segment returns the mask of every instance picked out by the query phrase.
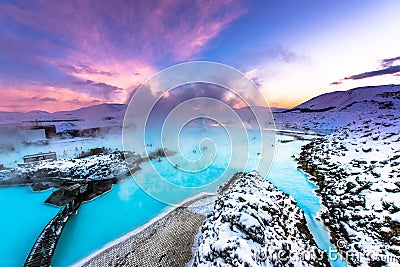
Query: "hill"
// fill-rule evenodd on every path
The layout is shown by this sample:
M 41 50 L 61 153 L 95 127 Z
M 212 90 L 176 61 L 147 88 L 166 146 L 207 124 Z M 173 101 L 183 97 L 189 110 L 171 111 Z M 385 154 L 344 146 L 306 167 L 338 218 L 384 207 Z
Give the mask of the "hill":
M 286 129 L 317 132 L 325 134 L 330 133 L 352 122 L 370 117 L 375 117 L 379 115 L 393 114 L 400 110 L 400 85 L 382 85 L 380 86 L 373 86 L 356 88 L 346 91 L 341 91 L 323 94 L 305 102 L 291 109 L 278 113 L 274 113 L 276 127 L 280 129 Z
M 355 88 L 347 91 L 339 91 L 323 94 L 313 98 L 297 106 L 289 111 L 311 112 L 326 111 L 369 111 L 372 109 L 399 109 L 400 105 L 400 85 L 384 85 L 380 86 L 372 86 Z

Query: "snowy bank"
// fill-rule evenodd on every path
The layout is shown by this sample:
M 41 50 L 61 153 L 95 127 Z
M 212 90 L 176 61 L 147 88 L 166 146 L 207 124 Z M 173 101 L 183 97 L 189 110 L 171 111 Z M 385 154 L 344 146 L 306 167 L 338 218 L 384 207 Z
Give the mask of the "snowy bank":
M 214 209 L 200 228 L 197 240 L 192 266 L 330 266 L 327 260 L 327 255 L 317 247 L 315 242 L 307 227 L 303 211 L 296 205 L 296 201 L 290 196 L 282 192 L 255 172 L 243 174 L 222 193 L 215 202 Z
M 400 137 L 399 132 L 400 114 L 398 110 L 390 109 L 382 109 L 368 112 L 353 122 L 330 135 L 310 143 L 303 147 L 299 159 L 299 167 L 315 177 L 311 178 L 317 183 L 323 203 L 327 208 L 321 215 L 324 224 L 330 228 L 333 242 L 353 266 L 400 266 L 400 180 Z

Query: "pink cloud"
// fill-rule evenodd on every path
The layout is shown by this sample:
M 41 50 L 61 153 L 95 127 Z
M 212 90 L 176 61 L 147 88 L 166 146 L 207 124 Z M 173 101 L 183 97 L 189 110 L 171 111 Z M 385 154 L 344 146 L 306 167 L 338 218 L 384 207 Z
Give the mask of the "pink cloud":
M 84 93 L 80 93 L 67 88 L 41 87 L 31 86 L 28 88 L 24 88 L 24 90 L 19 90 L 11 88 L 0 88 L 2 95 L 2 100 L 0 104 L 0 111 L 12 111 L 25 112 L 33 110 L 41 110 L 51 112 L 62 110 L 71 110 L 90 105 L 111 102 L 106 99 L 96 98 Z
M 42 109 L 47 110 L 73 108 L 92 103 L 113 101 L 124 102 L 134 88 L 162 68 L 178 62 L 197 58 L 201 52 L 235 20 L 247 11 L 241 1 L 226 0 L 214 1 L 161 0 L 157 1 L 98 1 L 92 0 L 84 1 L 74 0 L 61 2 L 40 0 L 33 2 L 29 1 L 17 4 L 0 3 L 0 21 L 7 20 L 17 29 L 3 30 L 5 41 L 0 39 L 0 47 L 11 63 L 16 65 L 14 78 L 11 70 L 7 75 L 7 79 L 3 79 L 0 73 L 0 91 L 6 95 L 0 106 L 4 110 L 17 110 Z M 39 101 L 39 99 L 55 99 L 59 102 L 52 106 L 56 101 Z
M 152 31 L 144 31 L 143 34 L 147 40 L 158 42 L 162 41 L 165 45 L 164 47 L 171 52 L 176 60 L 186 60 L 191 59 L 200 53 L 212 39 L 219 35 L 222 31 L 228 27 L 230 23 L 245 13 L 246 9 L 239 2 L 231 1 L 182 1 L 162 1 L 156 12 L 159 16 L 152 16 L 152 11 L 148 9 L 146 16 L 149 18 Z M 184 10 L 186 11 L 176 14 L 176 10 Z M 149 49 L 148 53 L 152 53 Z
M 187 60 L 198 54 L 206 45 L 232 22 L 247 11 L 239 1 L 224 0 L 218 1 L 200 1 L 172 0 L 129 2 L 124 1 L 56 1 L 41 1 L 28 4 L 22 7 L 10 4 L 1 4 L 2 16 L 9 16 L 21 24 L 44 33 L 55 36 L 64 42 L 72 44 L 80 51 L 90 56 L 101 56 L 106 55 L 116 56 L 129 55 L 149 62 L 153 62 L 162 59 L 165 55 L 170 55 L 176 60 Z

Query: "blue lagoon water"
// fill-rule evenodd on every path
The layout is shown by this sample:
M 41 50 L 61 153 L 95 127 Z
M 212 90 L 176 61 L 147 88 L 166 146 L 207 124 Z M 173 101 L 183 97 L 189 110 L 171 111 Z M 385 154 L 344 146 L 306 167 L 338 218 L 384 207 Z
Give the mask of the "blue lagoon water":
M 52 265 L 56 267 L 61 266 L 68 266 L 73 264 L 121 236 L 146 223 L 169 208 L 167 204 L 158 201 L 150 196 L 139 187 L 133 179 L 129 178 L 114 186 L 112 191 L 92 201 L 82 205 L 77 215 L 71 217 L 59 241 Z M 22 266 L 32 246 L 41 230 L 53 216 L 57 213 L 58 209 L 44 204 L 44 200 L 50 195 L 51 191 L 32 193 L 27 187 L 0 189 L 0 210 L 1 214 L 0 227 L 0 235 L 2 239 L 0 246 L 0 261 L 2 266 Z M 321 208 L 319 199 L 314 193 L 315 185 L 309 182 L 306 175 L 298 170 L 295 162 L 290 156 L 299 153 L 303 141 L 295 141 L 288 143 L 276 143 L 275 158 L 270 172 L 267 179 L 276 185 L 281 190 L 293 196 L 304 211 L 311 231 L 320 247 L 327 250 L 330 246 L 328 234 L 320 222 L 316 221 L 314 217 Z M 217 155 L 212 166 L 194 178 L 184 177 L 165 160 L 152 164 L 160 164 L 158 170 L 163 171 L 162 175 L 170 178 L 173 183 L 191 184 L 195 185 L 200 181 L 219 174 L 225 166 L 217 163 L 222 162 L 224 155 Z M 142 170 L 134 175 L 143 179 L 148 183 L 157 186 L 157 180 L 152 177 L 150 162 L 141 163 Z M 173 201 L 179 202 L 202 191 L 181 194 L 177 193 L 165 192 L 174 196 Z M 192 149 L 193 144 L 184 143 L 188 149 Z M 342 263 L 336 261 L 335 266 L 347 266 Z M 232 174 L 236 170 L 230 170 Z
M 51 191 L 32 193 L 28 187 L 0 188 L 0 235 L 1 239 L 0 246 L 0 266 L 23 266 L 24 263 L 36 239 L 44 227 L 57 213 L 59 209 L 43 204 L 51 193 Z
M 292 157 L 292 155 L 297 155 L 300 151 L 301 146 L 305 144 L 303 141 L 294 141 L 289 143 L 277 143 L 277 148 L 275 151 L 275 159 L 267 179 L 274 184 L 277 188 L 293 197 L 297 201 L 298 205 L 304 212 L 310 232 L 312 233 L 317 244 L 320 248 L 327 251 L 334 248 L 330 242 L 329 233 L 322 223 L 316 220 L 317 213 L 321 210 L 321 205 L 320 198 L 315 194 L 314 190 L 318 187 L 308 180 L 308 175 L 297 169 L 296 161 Z M 337 267 L 343 267 L 348 265 L 345 262 L 338 259 L 331 262 L 332 266 Z M 337 255 L 332 255 L 332 259 Z

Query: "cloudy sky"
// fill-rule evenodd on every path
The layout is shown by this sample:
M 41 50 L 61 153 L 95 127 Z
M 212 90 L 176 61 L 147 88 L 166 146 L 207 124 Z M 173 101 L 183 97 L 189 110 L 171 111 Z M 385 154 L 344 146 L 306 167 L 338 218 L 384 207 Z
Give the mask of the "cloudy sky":
M 0 90 L 1 94 L 0 111 L 15 111 L 43 110 L 50 111 L 73 109 L 101 103 L 124 103 L 133 89 L 157 72 L 172 65 L 190 60 L 208 60 L 228 64 L 247 74 L 260 88 L 271 106 L 291 107 L 322 93 L 368 85 L 400 83 L 400 5 L 398 1 L 348 0 L 325 1 L 315 0 L 269 0 L 259 1 L 227 0 L 211 1 L 197 0 L 123 1 L 72 0 L 68 1 L 36 0 L 6 1 L 0 0 Z

